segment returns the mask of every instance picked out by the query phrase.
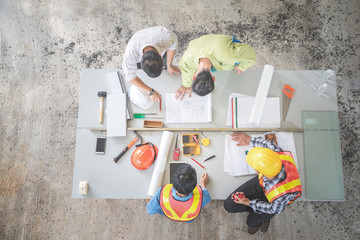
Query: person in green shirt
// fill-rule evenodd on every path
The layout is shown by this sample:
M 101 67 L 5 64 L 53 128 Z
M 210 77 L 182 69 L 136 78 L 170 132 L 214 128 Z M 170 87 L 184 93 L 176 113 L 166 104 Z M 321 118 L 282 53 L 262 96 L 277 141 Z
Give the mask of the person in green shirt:
M 183 56 L 181 57 L 179 65 L 182 72 L 182 86 L 175 91 L 175 97 L 182 100 L 185 94 L 188 93 L 190 98 L 192 90 L 199 95 L 204 96 L 210 93 L 214 90 L 214 85 L 215 77 L 211 75 L 211 71 L 218 71 L 233 70 L 238 74 L 243 73 L 246 69 L 255 64 L 256 56 L 255 50 L 250 46 L 242 43 L 229 35 L 222 35 L 208 34 L 210 35 L 205 35 L 191 41 Z

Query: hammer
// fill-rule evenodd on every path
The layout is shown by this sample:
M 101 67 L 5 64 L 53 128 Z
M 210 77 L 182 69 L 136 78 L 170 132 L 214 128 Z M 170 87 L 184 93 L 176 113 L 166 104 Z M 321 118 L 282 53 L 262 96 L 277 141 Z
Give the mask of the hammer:
M 108 94 L 104 91 L 100 91 L 102 92 L 98 92 L 98 97 L 100 97 L 100 102 L 99 117 L 99 123 L 103 123 L 103 100 L 107 95 Z
M 142 135 L 139 135 L 136 131 L 133 132 L 137 135 L 136 136 L 123 150 L 119 155 L 114 158 L 114 162 L 117 163 L 120 158 L 127 152 L 129 148 L 134 145 L 136 141 L 140 139 L 142 145 L 143 141 L 143 140 L 141 136 Z

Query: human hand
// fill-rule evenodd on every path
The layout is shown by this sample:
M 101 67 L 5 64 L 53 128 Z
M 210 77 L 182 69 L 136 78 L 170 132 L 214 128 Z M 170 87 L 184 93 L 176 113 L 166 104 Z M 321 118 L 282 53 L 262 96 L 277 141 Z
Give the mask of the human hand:
M 236 141 L 238 142 L 237 146 L 245 146 L 249 145 L 251 138 L 252 137 L 248 135 L 240 132 L 236 132 L 231 135 L 231 138 L 232 136 L 231 140 Z
M 200 180 L 200 184 L 202 188 L 206 188 L 206 185 L 209 181 L 208 174 L 205 172 L 202 176 Z
M 232 198 L 234 202 L 239 204 L 243 204 L 249 206 L 250 199 L 249 201 L 248 197 L 247 199 L 244 193 L 242 192 L 236 192 L 231 195 L 231 200 Z
M 189 93 L 189 97 L 191 97 L 191 93 L 192 91 L 190 87 L 188 88 L 187 88 L 183 86 L 180 87 L 180 88 L 175 91 L 175 98 L 177 99 L 181 96 L 180 100 L 182 100 L 185 94 L 188 93 Z
M 161 96 L 156 90 L 153 94 L 153 95 L 150 96 L 150 99 L 154 102 L 160 102 L 161 98 Z
M 176 66 L 168 65 L 167 68 L 167 70 L 172 77 L 174 73 L 178 74 L 179 76 L 181 73 L 181 72 L 180 68 Z
M 237 73 L 235 74 L 240 74 L 244 72 L 242 71 L 237 67 L 233 70 Z

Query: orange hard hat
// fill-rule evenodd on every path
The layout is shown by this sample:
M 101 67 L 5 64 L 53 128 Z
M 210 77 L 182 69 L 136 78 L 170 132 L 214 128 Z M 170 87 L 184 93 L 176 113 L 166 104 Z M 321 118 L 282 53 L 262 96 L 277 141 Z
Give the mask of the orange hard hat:
M 267 148 L 258 147 L 254 147 L 248 152 L 246 160 L 248 164 L 258 172 L 268 177 L 273 177 L 277 175 L 280 171 L 282 167 L 282 163 L 278 154 L 272 150 Z
M 137 148 L 136 148 L 132 154 L 131 158 L 131 162 L 132 164 L 136 169 L 143 170 L 147 169 L 148 167 L 152 165 L 156 158 L 158 153 L 158 148 L 154 145 L 151 143 L 147 142 L 147 143 L 136 145 Z

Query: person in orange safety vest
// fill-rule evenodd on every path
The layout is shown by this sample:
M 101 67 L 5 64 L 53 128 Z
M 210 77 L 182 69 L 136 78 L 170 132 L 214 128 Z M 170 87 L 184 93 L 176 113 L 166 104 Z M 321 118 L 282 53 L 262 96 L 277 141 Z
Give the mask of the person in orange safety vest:
M 206 186 L 209 180 L 207 173 L 203 174 L 200 180 L 200 187 L 197 183 L 197 178 L 195 169 L 190 164 L 185 164 L 179 168 L 171 178 L 172 184 L 167 184 L 159 188 L 147 205 L 147 210 L 150 215 L 156 214 L 157 213 L 166 216 L 172 220 L 183 222 L 192 222 L 200 213 L 203 207 L 210 202 L 211 198 Z
M 270 218 L 277 214 L 281 213 L 285 207 L 301 196 L 302 190 L 299 174 L 291 153 L 284 151 L 271 141 L 259 138 L 253 138 L 248 135 L 238 132 L 232 134 L 232 140 L 237 141 L 239 145 L 245 146 L 250 144 L 254 147 L 248 153 L 246 159 L 247 163 L 258 172 L 258 175 L 239 187 L 225 200 L 224 205 L 225 210 L 232 213 L 241 212 L 250 212 L 247 218 L 248 234 L 254 234 L 259 230 L 266 232 L 269 226 Z

